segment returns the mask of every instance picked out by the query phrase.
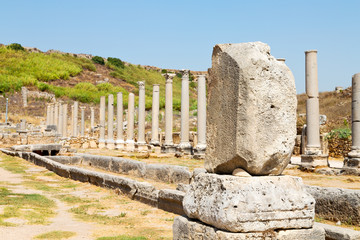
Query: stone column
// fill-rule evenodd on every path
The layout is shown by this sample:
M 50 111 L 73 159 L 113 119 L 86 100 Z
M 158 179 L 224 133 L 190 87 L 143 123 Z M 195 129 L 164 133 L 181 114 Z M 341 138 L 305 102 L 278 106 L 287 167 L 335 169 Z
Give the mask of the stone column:
M 95 126 L 94 121 L 95 118 L 94 107 L 90 107 L 91 115 L 91 130 L 92 132 Z
M 57 131 L 60 136 L 62 136 L 63 119 L 63 108 L 61 102 L 58 107 L 59 111 L 58 122 L 58 131 Z
M 320 134 L 319 111 L 319 105 L 318 82 L 317 57 L 317 51 L 315 50 L 305 51 L 305 61 L 306 83 L 306 93 L 308 97 L 306 101 L 306 129 L 307 141 L 305 153 L 301 157 L 301 163 L 304 165 L 318 166 L 323 165 L 328 165 L 327 160 L 327 155 L 322 155 L 321 147 L 320 142 Z
M 109 94 L 108 97 L 108 135 L 106 143 L 107 143 L 107 148 L 109 149 L 113 149 L 115 148 L 115 144 L 113 135 L 114 115 L 114 98 L 113 94 Z
M 23 107 L 27 107 L 28 106 L 27 101 L 27 95 L 28 91 L 26 87 L 21 87 L 21 91 L 23 103 Z
M 99 112 L 100 119 L 99 134 L 100 132 L 99 141 L 99 148 L 105 148 L 105 109 L 106 101 L 105 96 L 101 96 L 100 99 L 100 114 Z
M 166 80 L 165 93 L 165 140 L 162 146 L 162 147 L 161 151 L 165 153 L 173 153 L 177 150 L 173 142 L 173 99 L 172 92 L 173 94 L 172 85 L 173 79 L 175 75 L 176 74 L 169 74 L 167 72 L 164 76 Z
M 62 131 L 62 135 L 63 137 L 67 137 L 67 116 L 68 112 L 67 108 L 68 106 L 67 104 L 63 104 L 63 119 L 62 124 L 63 122 Z
M 73 128 L 74 123 L 73 118 L 74 120 L 74 105 L 71 105 L 71 129 L 70 127 L 71 131 L 71 136 L 74 136 L 75 135 L 73 131 L 74 126 Z
M 182 75 L 182 79 L 181 98 L 181 134 L 180 139 L 181 137 L 180 143 L 177 149 L 179 151 L 184 153 L 185 154 L 191 154 L 192 152 L 192 147 L 189 141 L 189 74 L 189 70 L 183 70 L 181 71 Z
M 159 89 L 159 84 L 154 84 L 153 87 L 152 106 L 152 132 L 151 130 L 152 135 L 151 139 L 150 144 L 156 146 L 160 146 L 159 137 Z
M 206 144 L 206 82 L 205 75 L 199 75 L 198 80 L 198 87 L 197 85 L 198 91 L 197 112 L 197 144 L 194 150 L 194 155 L 198 157 L 196 158 L 201 158 L 205 156 Z
M 123 96 L 122 92 L 118 92 L 120 93 L 117 93 L 117 138 L 115 144 L 116 142 L 116 149 L 124 149 L 124 145 L 123 128 Z
M 81 121 L 80 132 L 80 136 L 83 137 L 84 137 L 85 133 L 85 107 L 83 106 L 80 107 L 81 113 Z
M 358 74 L 353 75 L 352 80 L 352 143 L 351 150 L 348 154 L 348 156 L 344 161 L 344 167 L 359 168 L 360 166 L 360 73 L 356 73 Z
M 145 84 L 143 81 L 139 81 L 138 83 L 139 87 L 139 97 L 138 116 L 138 137 L 136 145 L 138 151 L 146 151 L 147 149 L 147 147 L 145 139 Z
M 54 125 L 54 105 L 52 102 L 50 105 L 50 125 Z
M 76 101 L 74 102 L 73 117 L 73 136 L 76 137 L 78 136 L 78 102 Z
M 56 125 L 56 132 L 58 132 L 58 125 L 59 109 L 59 104 L 57 103 L 55 103 L 54 108 L 54 120 L 53 118 L 54 122 L 54 125 Z
M 51 121 L 51 108 L 50 104 L 47 104 L 46 113 L 46 125 L 50 125 Z
M 134 145 L 134 95 L 133 93 L 129 93 L 128 100 L 128 110 L 127 129 L 127 139 L 125 143 L 126 143 L 126 150 L 129 151 L 134 151 L 135 146 Z

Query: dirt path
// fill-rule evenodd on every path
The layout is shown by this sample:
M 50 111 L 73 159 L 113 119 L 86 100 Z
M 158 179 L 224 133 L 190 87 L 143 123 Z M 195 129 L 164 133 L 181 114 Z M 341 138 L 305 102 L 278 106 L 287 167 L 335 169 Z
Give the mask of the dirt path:
M 172 239 L 172 227 L 173 219 L 176 215 L 169 213 L 129 199 L 127 197 L 118 195 L 113 191 L 107 189 L 103 189 L 86 183 L 82 183 L 60 177 L 45 169 L 34 165 L 19 158 L 9 157 L 0 153 L 0 195 L 1 193 L 1 188 L 5 188 L 11 192 L 14 196 L 17 194 L 38 194 L 47 198 L 55 202 L 55 207 L 51 209 L 54 213 L 54 216 L 49 218 L 46 224 L 30 224 L 24 216 L 5 218 L 3 224 L 1 224 L 1 219 L 4 215 L 4 209 L 8 206 L 0 204 L 0 239 L 13 240 L 20 240 L 35 239 L 36 236 L 54 231 L 67 231 L 73 233 L 74 236 L 60 239 L 66 239 L 74 240 L 83 239 L 94 240 L 100 237 L 122 236 L 131 237 L 144 237 L 147 239 Z M 17 226 L 5 226 L 4 223 L 9 222 Z M 24 211 L 29 210 L 27 206 L 20 206 Z M 58 239 L 60 238 L 45 238 L 48 239 Z M 9 165 L 11 172 L 3 168 L 9 169 Z M 17 171 L 22 173 L 13 173 Z

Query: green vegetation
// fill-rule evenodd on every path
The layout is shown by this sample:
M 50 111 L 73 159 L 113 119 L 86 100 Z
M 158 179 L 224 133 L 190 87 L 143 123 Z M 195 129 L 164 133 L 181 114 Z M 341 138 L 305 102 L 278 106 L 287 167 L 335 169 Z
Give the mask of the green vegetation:
M 0 93 L 19 91 L 22 86 L 37 86 L 41 82 L 48 82 L 57 79 L 67 80 L 70 76 L 74 76 L 80 73 L 85 68 L 95 72 L 95 66 L 90 62 L 92 61 L 82 58 L 78 58 L 67 55 L 63 55 L 55 53 L 50 54 L 36 53 L 31 53 L 24 51 L 15 50 L 11 48 L 1 47 L 0 50 Z
M 96 239 L 98 240 L 145 240 L 148 238 L 142 237 L 134 237 L 123 235 L 119 236 L 107 237 L 102 237 Z
M 93 58 L 92 56 L 92 61 L 95 63 L 102 65 L 106 64 L 105 63 L 104 59 L 102 57 L 98 56 L 94 56 Z
M 11 218 L 20 218 L 26 220 L 28 224 L 46 224 L 48 223 L 47 219 L 54 216 L 54 212 L 50 209 L 55 207 L 55 203 L 44 196 L 37 194 L 24 194 L 12 193 L 8 188 L 0 187 L 0 207 L 1 205 L 5 206 L 3 214 L 0 214 L 0 225 L 7 226 L 14 226 L 17 224 L 6 222 L 6 219 Z
M 84 204 L 86 205 L 81 205 L 77 207 L 72 208 L 70 211 L 75 214 L 76 217 L 84 221 L 96 222 L 100 224 L 121 224 L 123 221 L 123 219 L 126 215 L 126 213 L 124 212 L 117 216 L 112 216 L 112 217 L 100 214 L 98 210 L 102 210 L 106 209 L 105 207 L 99 204 Z M 89 213 L 91 212 L 96 212 L 94 213 Z
M 328 139 L 338 138 L 339 139 L 349 139 L 351 136 L 351 129 L 347 127 L 348 128 L 344 127 L 346 128 L 340 128 L 334 129 L 329 132 L 327 136 Z
M 153 70 L 148 70 L 138 65 L 126 64 L 118 58 L 109 57 L 105 63 L 104 59 L 99 56 L 94 56 L 91 60 L 66 54 L 54 53 L 49 54 L 41 53 L 32 53 L 27 51 L 19 44 L 12 44 L 6 47 L 0 47 L 0 95 L 9 92 L 19 91 L 22 86 L 32 86 L 42 91 L 53 93 L 57 98 L 64 97 L 79 101 L 85 103 L 99 103 L 101 96 L 112 94 L 116 95 L 117 92 L 122 92 L 124 107 L 127 107 L 128 91 L 119 85 L 113 85 L 110 83 L 105 83 L 94 86 L 93 82 L 81 82 L 74 86 L 65 86 L 69 84 L 58 84 L 59 80 L 66 80 L 81 73 L 85 69 L 92 71 L 96 71 L 94 63 L 104 65 L 111 70 L 110 75 L 115 78 L 125 81 L 130 89 L 132 88 L 135 95 L 138 95 L 138 81 L 145 81 L 146 97 L 146 109 L 151 109 L 152 103 L 152 92 L 153 84 L 160 84 L 160 108 L 165 108 L 165 79 L 160 72 Z M 173 106 L 174 110 L 181 110 L 181 74 L 179 73 L 173 80 Z M 196 99 L 195 82 L 190 82 L 190 109 L 196 108 Z M 162 73 L 168 72 L 163 68 Z M 194 78 L 190 73 L 190 80 Z
M 9 49 L 20 51 L 25 51 L 25 49 L 21 46 L 22 45 L 17 43 L 13 43 L 8 46 L 6 47 Z
M 53 231 L 39 235 L 34 238 L 39 239 L 55 239 L 53 240 L 67 239 L 76 235 L 76 233 L 75 232 L 65 231 Z

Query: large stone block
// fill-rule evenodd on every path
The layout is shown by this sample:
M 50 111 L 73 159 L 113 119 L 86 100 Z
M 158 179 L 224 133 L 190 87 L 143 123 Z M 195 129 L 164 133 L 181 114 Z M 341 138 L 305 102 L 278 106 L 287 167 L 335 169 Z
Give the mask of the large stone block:
M 230 173 L 237 168 L 242 168 L 252 175 L 279 175 L 289 163 L 296 137 L 296 112 L 297 102 L 294 76 L 284 62 L 278 61 L 270 54 L 270 46 L 260 42 L 252 43 L 228 44 L 219 44 L 214 47 L 212 58 L 212 65 L 208 90 L 207 143 L 205 162 L 205 167 L 209 172 L 222 173 Z
M 313 196 L 306 192 L 301 178 L 289 176 L 277 176 L 247 177 L 247 178 L 224 175 L 200 173 L 195 178 L 185 196 L 183 201 L 184 211 L 188 217 L 197 219 L 205 223 L 220 229 L 232 232 L 254 232 L 265 231 L 275 229 L 290 229 L 311 228 L 313 224 L 315 202 Z

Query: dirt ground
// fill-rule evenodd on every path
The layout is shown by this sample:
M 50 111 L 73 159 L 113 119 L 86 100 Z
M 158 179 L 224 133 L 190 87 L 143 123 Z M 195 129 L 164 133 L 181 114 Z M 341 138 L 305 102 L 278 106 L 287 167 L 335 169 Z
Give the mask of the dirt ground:
M 172 239 L 172 225 L 175 214 L 169 213 L 129 199 L 125 196 L 117 195 L 114 191 L 62 178 L 43 168 L 29 163 L 22 159 L 7 156 L 0 153 L 0 189 L 6 189 L 11 193 L 0 196 L 10 197 L 7 204 L 2 205 L 0 200 L 0 233 L 1 239 L 11 240 L 42 239 L 98 239 L 102 237 L 112 237 L 117 236 L 121 239 Z M 34 215 L 30 219 L 28 211 L 38 211 L 38 206 L 33 206 L 29 203 L 17 206 L 17 201 L 11 201 L 21 196 L 28 198 L 37 194 L 55 203 L 52 209 L 47 209 L 53 212 L 52 216 L 46 219 L 44 224 L 31 224 L 42 217 Z M 63 231 L 70 232 L 73 236 L 68 238 L 64 232 L 63 238 L 52 237 L 42 238 L 41 234 L 54 232 L 52 231 Z M 14 217 L 5 212 L 8 206 L 15 206 L 21 213 Z

